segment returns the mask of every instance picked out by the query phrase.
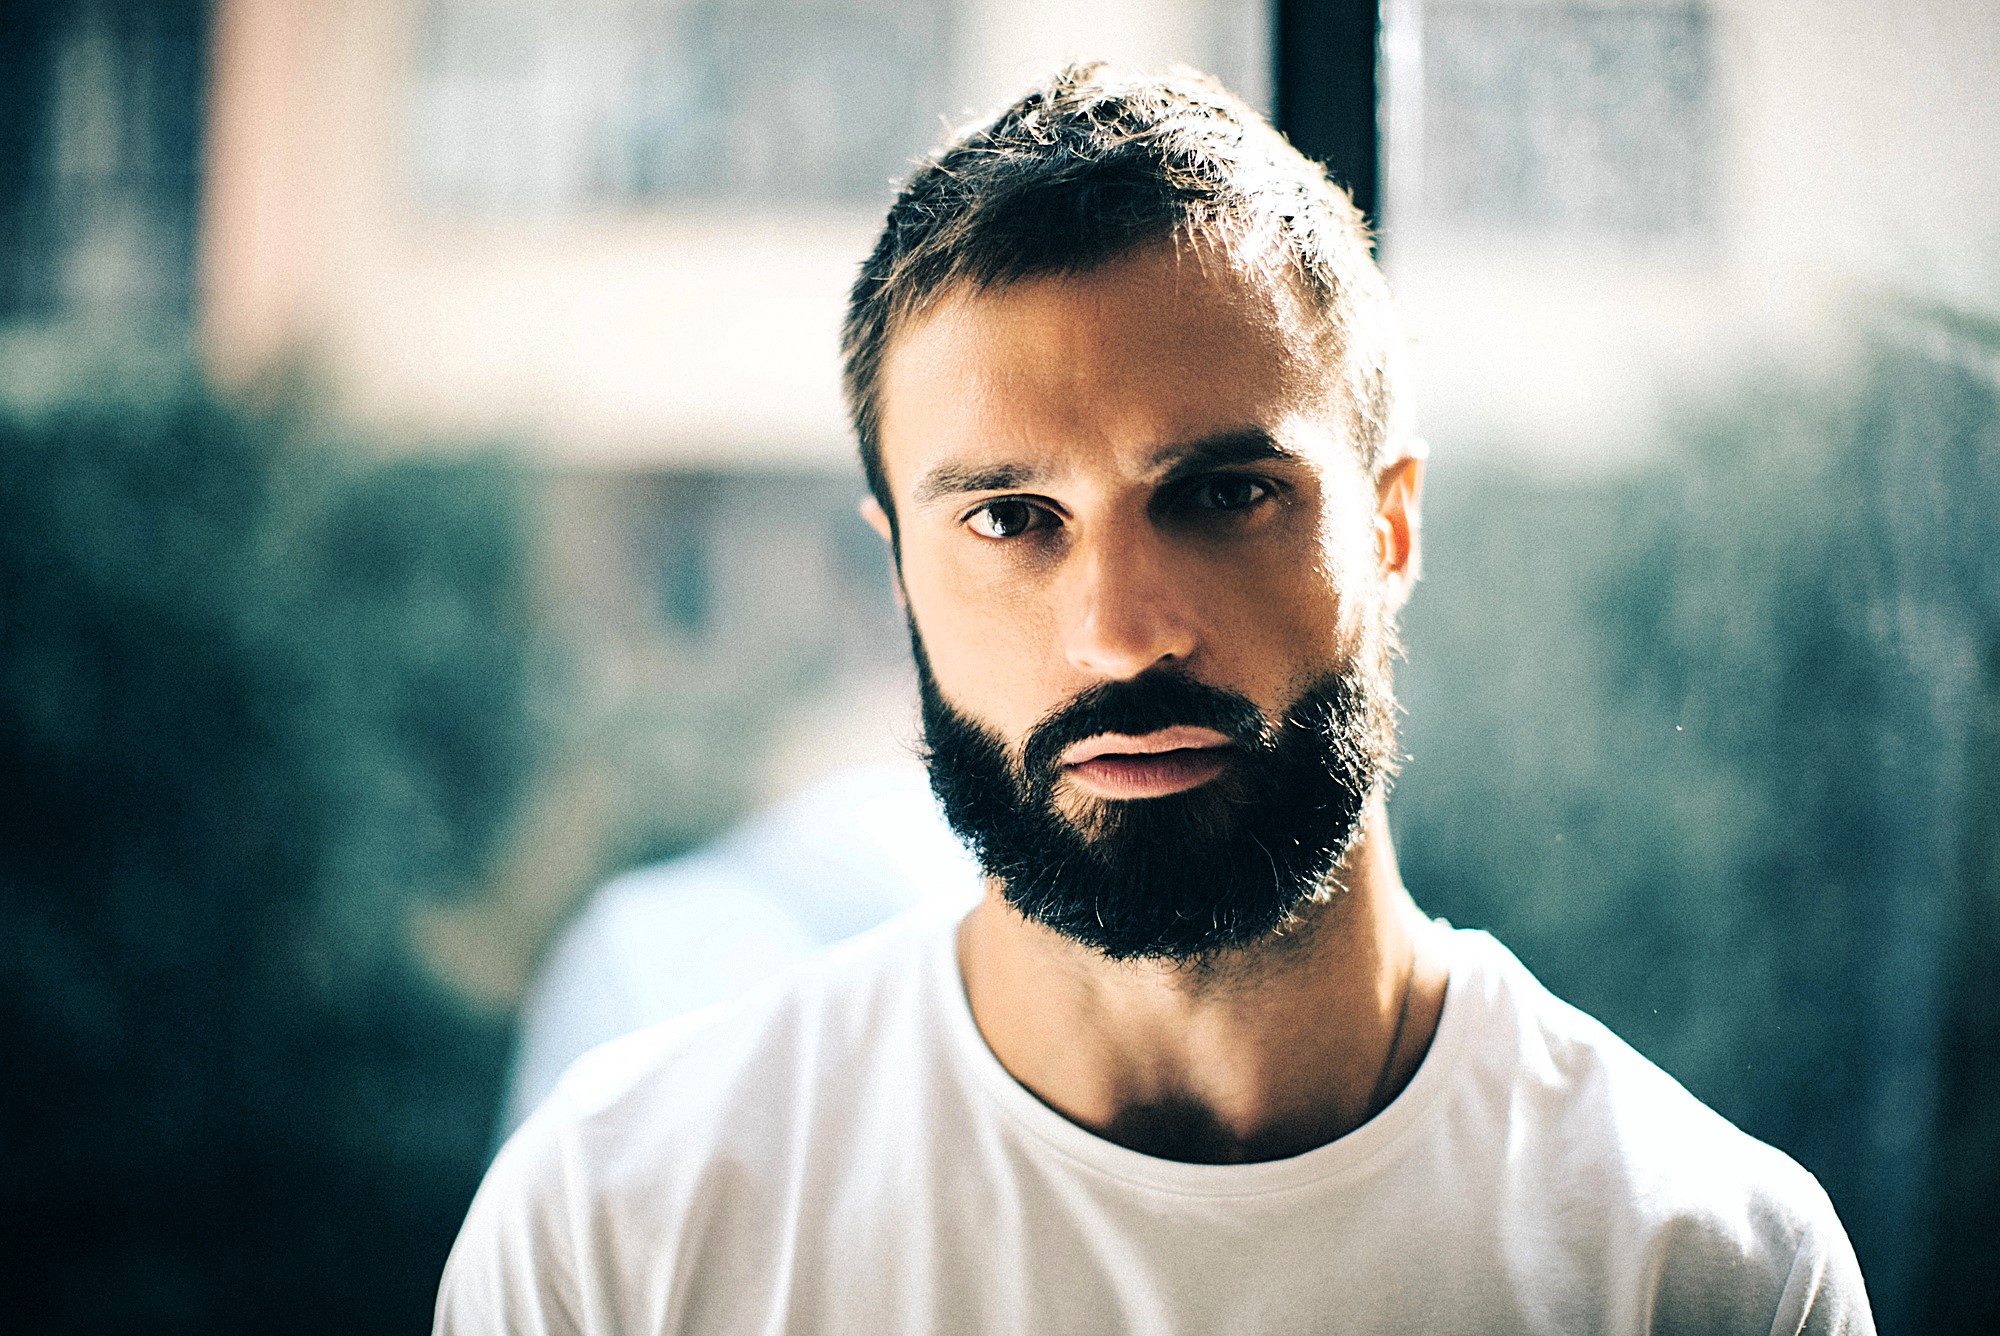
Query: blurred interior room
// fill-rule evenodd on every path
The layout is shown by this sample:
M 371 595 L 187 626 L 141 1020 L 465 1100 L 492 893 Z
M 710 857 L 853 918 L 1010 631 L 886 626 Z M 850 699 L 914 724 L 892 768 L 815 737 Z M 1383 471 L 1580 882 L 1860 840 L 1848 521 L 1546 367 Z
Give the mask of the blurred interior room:
M 2000 1330 L 2000 422 L 2000 9 L 1986 0 L 1099 0 L 0 0 L 0 758 L 10 795 L 0 837 L 0 1128 L 6 1327 L 37 1332 L 425 1331 L 443 1257 L 504 1121 L 523 1001 L 607 880 L 719 848 L 836 775 L 918 773 L 908 639 L 881 544 L 864 525 L 836 346 L 847 288 L 900 178 L 939 136 L 1073 58 L 1197 67 L 1272 114 L 1368 211 L 1415 346 L 1418 420 L 1431 448 L 1426 576 L 1405 617 L 1406 764 L 1391 806 L 1410 888 L 1426 911 L 1501 934 L 1542 979 L 1823 1181 L 1853 1236 L 1884 1329 Z

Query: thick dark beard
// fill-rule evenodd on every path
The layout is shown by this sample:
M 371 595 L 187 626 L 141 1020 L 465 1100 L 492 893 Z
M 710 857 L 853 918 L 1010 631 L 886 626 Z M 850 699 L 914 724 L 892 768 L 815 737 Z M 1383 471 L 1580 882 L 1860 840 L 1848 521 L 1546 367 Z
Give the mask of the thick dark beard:
M 1196 963 L 1273 937 L 1308 902 L 1331 892 L 1334 870 L 1356 839 L 1370 795 L 1393 777 L 1396 757 L 1395 708 L 1384 649 L 1366 667 L 1355 661 L 1309 684 L 1275 726 L 1245 697 L 1164 669 L 1091 688 L 1032 728 L 1016 767 L 1001 739 L 945 701 L 913 627 L 927 761 L 932 787 L 949 822 L 1019 913 L 1111 958 Z M 1234 740 L 1236 760 L 1221 776 L 1186 792 L 1150 799 L 1112 801 L 1069 794 L 1074 820 L 1058 807 L 1059 755 L 1073 743 L 1104 733 L 1141 735 L 1177 724 L 1215 729 Z

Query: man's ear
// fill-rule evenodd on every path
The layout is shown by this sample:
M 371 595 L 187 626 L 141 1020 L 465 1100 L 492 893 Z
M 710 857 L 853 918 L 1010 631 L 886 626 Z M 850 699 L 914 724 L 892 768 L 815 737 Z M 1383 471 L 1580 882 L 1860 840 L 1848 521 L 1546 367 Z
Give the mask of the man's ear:
M 1378 480 L 1375 527 L 1378 568 L 1382 577 L 1386 600 L 1392 612 L 1404 605 L 1421 573 L 1421 495 L 1425 462 L 1421 451 L 1413 451 L 1388 466 Z
M 892 584 L 899 610 L 907 616 L 908 608 L 902 582 L 895 530 L 891 519 L 875 497 L 871 494 L 861 498 L 858 509 L 861 516 L 880 536 L 888 549 Z
M 859 503 L 858 509 L 861 516 L 878 534 L 884 542 L 893 548 L 894 542 L 893 527 L 889 517 L 874 495 L 870 494 L 864 496 Z

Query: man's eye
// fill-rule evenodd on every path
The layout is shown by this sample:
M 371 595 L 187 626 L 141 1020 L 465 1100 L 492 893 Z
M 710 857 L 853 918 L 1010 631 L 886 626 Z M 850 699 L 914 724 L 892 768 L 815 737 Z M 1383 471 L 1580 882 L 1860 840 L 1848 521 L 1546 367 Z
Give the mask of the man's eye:
M 1271 486 L 1258 478 L 1244 475 L 1220 475 L 1198 481 L 1191 490 L 1189 499 L 1197 508 L 1220 511 L 1237 511 L 1247 509 L 1270 497 L 1273 493 Z
M 994 539 L 1007 539 L 1046 525 L 1048 521 L 1046 513 L 1039 508 L 1026 502 L 1017 500 L 1000 500 L 983 505 L 969 515 L 965 522 L 973 532 L 983 537 Z

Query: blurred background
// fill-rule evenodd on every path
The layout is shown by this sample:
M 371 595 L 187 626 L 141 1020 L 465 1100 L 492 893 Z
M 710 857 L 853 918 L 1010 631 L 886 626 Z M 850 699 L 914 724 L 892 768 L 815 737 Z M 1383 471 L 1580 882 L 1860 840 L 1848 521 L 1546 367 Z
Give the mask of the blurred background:
M 911 762 L 907 654 L 841 414 L 834 339 L 844 290 L 899 177 L 948 124 L 993 108 L 1069 56 L 1197 65 L 1277 116 L 1369 208 L 1418 345 L 1418 416 L 1433 446 L 1426 579 L 1407 615 L 1407 769 L 1391 805 L 1410 886 L 1426 909 L 1498 933 L 1558 992 L 1597 1014 L 1715 1107 L 1818 1173 L 1854 1235 L 1885 1330 L 1994 1331 L 2000 1315 L 2000 191 L 2000 11 L 1985 0 L 1153 0 L 345 0 L 0 0 L 0 1158 L 0 1329 L 39 1332 L 425 1331 L 439 1268 L 499 1129 L 519 1007 L 553 941 L 605 877 L 695 849 L 832 771 Z

